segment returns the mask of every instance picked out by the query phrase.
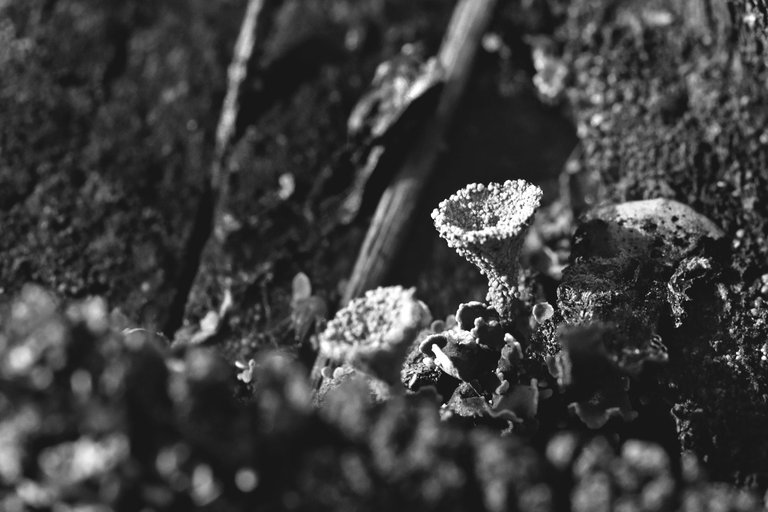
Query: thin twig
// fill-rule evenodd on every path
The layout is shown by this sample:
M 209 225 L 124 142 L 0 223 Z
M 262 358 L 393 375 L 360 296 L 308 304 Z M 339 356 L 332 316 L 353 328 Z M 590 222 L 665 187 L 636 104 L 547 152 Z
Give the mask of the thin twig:
M 224 171 L 225 159 L 234 137 L 242 84 L 247 74 L 248 64 L 252 58 L 256 37 L 257 22 L 265 0 L 249 0 L 234 49 L 232 59 L 228 68 L 227 90 L 222 106 L 216 130 L 214 152 L 210 169 L 209 180 L 203 194 L 186 252 L 187 267 L 183 273 L 182 283 L 177 290 L 175 302 L 177 319 L 173 314 L 166 332 L 173 334 L 182 322 L 185 308 L 197 283 L 196 275 L 200 270 L 200 264 L 203 253 L 212 241 L 211 229 L 218 221 L 219 209 L 225 200 L 227 180 Z M 216 320 L 201 326 L 198 331 L 190 336 L 191 343 L 201 343 L 215 338 L 231 305 L 230 289 L 225 289 L 219 315 L 209 317 Z
M 249 0 L 234 50 L 234 54 L 228 69 L 228 84 L 216 132 L 215 140 L 214 157 L 211 170 L 211 184 L 213 191 L 221 190 L 225 176 L 223 175 L 224 159 L 234 135 L 239 105 L 241 86 L 246 77 L 248 64 L 252 56 L 256 38 L 256 29 L 258 18 L 264 4 L 264 0 Z
M 419 196 L 435 164 L 443 146 L 443 140 L 465 88 L 480 41 L 494 10 L 496 0 L 459 0 L 454 12 L 439 52 L 438 59 L 444 70 L 446 82 L 436 111 L 412 146 L 401 169 L 395 177 L 393 182 L 383 193 L 361 249 L 342 300 L 343 304 L 382 282 L 404 238 Z

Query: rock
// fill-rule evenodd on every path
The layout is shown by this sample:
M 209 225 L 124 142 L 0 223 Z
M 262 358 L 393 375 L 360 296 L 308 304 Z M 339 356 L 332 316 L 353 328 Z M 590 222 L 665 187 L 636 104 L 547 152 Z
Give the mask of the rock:
M 670 199 L 649 199 L 651 200 L 632 201 L 599 207 L 590 212 L 586 218 L 594 223 L 585 230 L 591 250 L 604 257 L 623 256 L 643 258 L 649 256 L 667 263 L 674 264 L 688 254 L 703 237 L 718 239 L 724 236 L 723 230 L 708 218 L 686 205 Z

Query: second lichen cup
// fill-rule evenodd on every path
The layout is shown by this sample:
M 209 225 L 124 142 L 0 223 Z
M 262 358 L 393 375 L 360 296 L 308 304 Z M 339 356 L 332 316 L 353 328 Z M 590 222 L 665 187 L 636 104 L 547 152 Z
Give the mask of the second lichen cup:
M 509 180 L 503 183 L 470 184 L 440 203 L 432 213 L 434 223 L 441 237 L 464 258 L 479 268 L 480 272 L 488 278 L 489 286 L 487 301 L 505 318 L 510 311 L 518 280 L 518 257 L 526 233 L 540 204 L 542 192 L 539 187 L 523 180 Z

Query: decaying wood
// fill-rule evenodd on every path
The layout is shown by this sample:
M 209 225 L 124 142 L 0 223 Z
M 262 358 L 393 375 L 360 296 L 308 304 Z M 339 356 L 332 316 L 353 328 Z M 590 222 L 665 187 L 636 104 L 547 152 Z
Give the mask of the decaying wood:
M 445 86 L 433 117 L 428 121 L 411 148 L 402 167 L 382 196 L 362 246 L 342 300 L 343 305 L 366 290 L 381 284 L 404 238 L 419 196 L 441 152 L 446 131 L 453 117 L 467 82 L 478 46 L 495 7 L 496 0 L 460 0 L 455 9 L 439 52 L 438 59 L 445 72 Z

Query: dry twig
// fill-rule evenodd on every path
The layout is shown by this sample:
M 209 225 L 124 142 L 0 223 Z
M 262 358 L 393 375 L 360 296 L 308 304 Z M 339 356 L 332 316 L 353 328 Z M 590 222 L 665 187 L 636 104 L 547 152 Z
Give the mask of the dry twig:
M 246 77 L 248 65 L 252 57 L 255 43 L 257 22 L 265 0 L 249 0 L 234 49 L 232 59 L 228 68 L 228 78 L 227 89 L 216 130 L 214 152 L 211 164 L 209 178 L 193 228 L 193 234 L 188 244 L 187 255 L 189 266 L 187 274 L 189 285 L 180 287 L 178 293 L 185 303 L 189 300 L 190 292 L 196 285 L 195 275 L 198 271 L 200 259 L 207 246 L 216 240 L 208 236 L 209 226 L 218 223 L 219 210 L 225 199 L 227 178 L 224 169 L 226 156 L 234 138 L 242 84 Z M 201 321 L 198 331 L 190 336 L 191 343 L 201 343 L 215 338 L 231 305 L 231 296 L 229 290 L 225 290 L 219 312 L 212 311 Z M 206 232 L 206 239 L 202 242 L 197 242 L 195 234 L 202 231 Z M 182 305 L 177 313 L 180 317 L 184 314 Z M 175 325 L 171 332 L 176 330 Z
M 259 15 L 265 0 L 249 0 L 234 50 L 233 58 L 228 68 L 228 84 L 216 132 L 215 140 L 214 157 L 211 170 L 211 187 L 215 191 L 222 189 L 225 178 L 223 171 L 224 158 L 234 135 L 239 106 L 240 92 L 242 84 L 247 74 L 247 67 L 252 55 L 256 37 L 256 27 Z
M 405 236 L 418 198 L 436 162 L 442 148 L 445 133 L 452 119 L 466 85 L 480 40 L 491 17 L 496 0 L 460 0 L 455 9 L 439 52 L 438 59 L 445 72 L 445 86 L 436 111 L 412 146 L 401 169 L 395 177 L 393 182 L 384 192 L 362 246 L 342 300 L 344 304 L 364 291 L 380 284 L 389 268 Z

